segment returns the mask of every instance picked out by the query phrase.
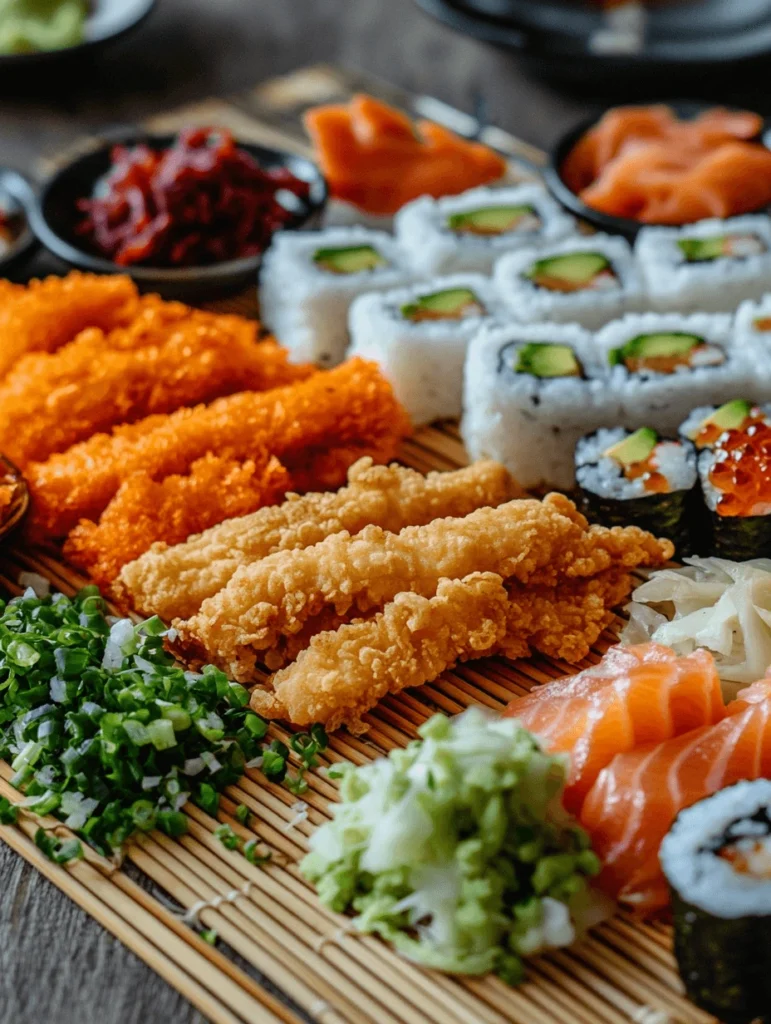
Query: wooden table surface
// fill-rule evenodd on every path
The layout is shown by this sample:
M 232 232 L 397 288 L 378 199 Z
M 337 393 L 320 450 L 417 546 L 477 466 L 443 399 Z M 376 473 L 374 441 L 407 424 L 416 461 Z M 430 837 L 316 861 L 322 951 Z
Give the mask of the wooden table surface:
M 0 79 L 0 163 L 34 175 L 39 157 L 70 145 L 82 132 L 110 124 L 126 124 L 193 99 L 235 92 L 302 65 L 324 61 L 360 68 L 411 90 L 432 94 L 462 109 L 471 110 L 480 93 L 487 102 L 489 120 L 534 143 L 546 147 L 565 128 L 593 107 L 587 98 L 571 98 L 525 76 L 510 56 L 456 35 L 426 18 L 407 0 L 161 0 L 158 9 L 136 33 L 97 59 L 42 76 Z M 0 844 L 0 1024 L 156 1024 L 197 1024 L 204 1019 L 151 971 L 24 862 Z M 53 265 L 39 258 L 34 267 L 40 273 Z

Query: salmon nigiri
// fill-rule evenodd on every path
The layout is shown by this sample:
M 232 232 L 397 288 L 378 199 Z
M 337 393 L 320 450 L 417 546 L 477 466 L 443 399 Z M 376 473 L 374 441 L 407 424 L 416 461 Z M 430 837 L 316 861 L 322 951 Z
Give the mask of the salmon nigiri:
M 701 649 L 686 657 L 679 657 L 669 648 L 653 643 L 628 647 L 613 646 L 599 664 L 574 676 L 539 687 L 508 705 L 506 716 L 517 717 L 528 730 L 539 736 L 548 751 L 570 754 L 570 771 L 564 797 L 565 807 L 576 814 L 600 772 L 618 754 L 645 743 L 658 742 L 721 719 L 725 713 L 718 676 L 712 655 Z
M 579 818 L 592 839 L 592 846 L 605 865 L 598 884 L 610 894 L 643 914 L 651 914 L 667 906 L 669 893 L 657 859 L 661 842 L 681 810 L 735 782 L 771 776 L 771 676 L 742 691 L 726 710 L 726 718 L 714 725 L 706 726 L 659 744 L 653 744 L 616 756 L 600 774 L 585 801 Z

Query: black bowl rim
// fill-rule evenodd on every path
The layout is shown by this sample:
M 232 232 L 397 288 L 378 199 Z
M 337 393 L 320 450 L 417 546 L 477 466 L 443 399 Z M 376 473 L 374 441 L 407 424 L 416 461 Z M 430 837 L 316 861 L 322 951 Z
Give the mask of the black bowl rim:
M 112 33 L 91 39 L 87 38 L 72 46 L 57 49 L 25 52 L 0 54 L 0 68 L 18 68 L 52 60 L 71 57 L 118 40 L 139 27 L 150 15 L 157 5 L 158 0 L 144 0 L 144 7 L 132 21 L 128 22 Z
M 610 110 L 617 109 L 618 105 L 612 105 L 591 116 L 586 117 L 562 134 L 550 149 L 547 162 L 542 172 L 549 190 L 565 209 L 581 219 L 609 233 L 622 235 L 633 239 L 639 231 L 647 227 L 670 227 L 674 225 L 640 221 L 607 214 L 589 207 L 565 182 L 561 174 L 561 167 L 566 157 L 582 136 L 596 124 Z M 717 104 L 694 100 L 678 100 L 660 101 L 649 104 L 642 102 L 632 104 L 636 106 L 663 105 L 672 108 L 679 117 L 691 118 L 706 110 L 714 108 Z M 761 140 L 769 128 L 769 118 L 753 110 L 763 119 L 763 126 L 760 134 Z M 761 213 L 768 208 L 764 207 L 746 214 Z M 727 105 L 727 110 L 749 109 Z
M 140 265 L 122 266 L 104 257 L 96 256 L 74 245 L 55 231 L 49 224 L 44 212 L 48 197 L 64 176 L 80 163 L 102 152 L 111 150 L 116 144 L 134 145 L 143 143 L 155 148 L 167 148 L 178 138 L 179 132 L 158 133 L 133 131 L 111 133 L 56 170 L 43 184 L 37 202 L 29 214 L 33 231 L 48 250 L 66 262 L 86 271 L 110 274 L 126 274 L 139 283 L 180 284 L 196 282 L 212 283 L 256 272 L 260 265 L 264 253 L 199 267 L 169 268 Z M 324 209 L 329 197 L 328 185 L 322 173 L 312 161 L 304 156 L 260 144 L 237 139 L 236 144 L 258 159 L 275 159 L 277 163 L 289 165 L 297 163 L 312 171 L 314 182 L 321 191 L 321 196 L 311 203 L 311 208 L 305 216 L 283 230 L 299 230 Z

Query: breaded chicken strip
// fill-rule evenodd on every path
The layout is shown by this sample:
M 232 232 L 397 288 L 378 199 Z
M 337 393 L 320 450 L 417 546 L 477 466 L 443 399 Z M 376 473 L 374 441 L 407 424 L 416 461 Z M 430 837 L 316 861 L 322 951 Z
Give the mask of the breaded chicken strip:
M 431 472 L 427 476 L 399 465 L 373 466 L 371 458 L 364 458 L 349 469 L 347 486 L 334 493 L 291 494 L 282 505 L 266 508 L 238 519 L 230 519 L 176 546 L 156 545 L 122 569 L 114 590 L 119 599 L 145 614 L 157 614 L 167 620 L 193 616 L 203 601 L 223 588 L 240 566 L 250 564 L 273 553 L 308 547 L 343 529 L 354 535 L 371 523 L 394 533 L 409 525 L 422 525 L 438 517 L 463 516 L 479 507 L 499 505 L 514 495 L 513 485 L 505 468 L 489 460 L 452 472 Z
M 433 680 L 460 659 L 480 657 L 493 651 L 506 635 L 508 597 L 501 577 L 493 573 L 473 573 L 461 580 L 441 579 L 432 598 L 403 591 L 370 621 L 342 625 L 338 631 L 319 633 L 295 663 L 272 677 L 272 691 L 256 687 L 251 694 L 251 707 L 263 716 L 305 725 L 321 721 L 330 731 L 345 723 L 354 733 L 366 730 L 360 717 L 386 695 Z
M 212 661 L 242 681 L 251 679 L 257 658 L 273 648 L 280 657 L 283 638 L 297 634 L 309 620 L 330 606 L 340 615 L 381 608 L 401 591 L 411 591 L 426 597 L 433 595 L 441 577 L 460 579 L 474 571 L 491 572 L 525 583 L 552 564 L 571 565 L 575 551 L 584 552 L 588 524 L 566 497 L 555 494 L 541 500 L 514 500 L 495 509 L 483 508 L 463 518 L 437 519 L 425 526 L 408 527 L 396 534 L 371 525 L 352 538 L 348 532 L 337 533 L 308 549 L 278 552 L 256 563 L 239 568 L 224 589 L 204 602 L 196 616 L 176 624 L 179 631 L 178 652 L 192 661 Z M 661 551 L 657 548 L 643 564 L 661 564 Z
M 240 516 L 255 509 L 281 501 L 291 484 L 290 475 L 275 457 L 262 453 L 257 459 L 238 462 L 209 454 L 193 464 L 189 474 L 168 476 L 158 483 L 144 474 L 136 474 L 125 481 L 97 524 L 84 520 L 71 532 L 64 546 L 64 554 L 73 564 L 85 570 L 101 587 L 110 584 L 123 565 L 145 551 L 150 544 L 161 539 L 174 544 L 229 517 Z
M 43 351 L 51 352 L 70 341 L 86 327 L 96 327 L 107 330 L 130 323 L 141 305 L 136 287 L 128 276 L 103 276 L 73 272 L 64 277 L 50 277 L 42 281 L 34 280 L 23 290 L 4 295 L 0 311 L 0 376 L 4 375 L 17 359 L 30 352 Z
M 136 348 L 110 348 L 110 336 L 96 329 L 86 331 L 56 352 L 25 356 L 14 366 L 0 386 L 0 449 L 18 465 L 44 460 L 99 431 L 157 413 L 171 412 L 184 406 L 245 390 L 263 391 L 309 377 L 314 372 L 311 366 L 292 366 L 288 360 L 288 353 L 273 341 L 256 342 L 257 324 L 236 318 L 200 320 L 193 316 L 166 322 L 164 329 L 155 328 L 160 344 L 146 344 Z
M 152 416 L 131 425 L 117 427 L 109 434 L 99 434 L 41 463 L 31 463 L 25 471 L 33 506 L 28 524 L 29 535 L 37 539 L 62 536 L 72 530 L 81 518 L 96 520 L 126 479 L 138 471 L 157 481 L 173 474 L 186 474 L 195 461 L 212 451 L 222 458 L 240 461 L 258 457 L 265 451 L 277 456 L 295 478 L 294 462 L 304 449 L 343 449 L 352 456 L 342 468 L 342 482 L 346 468 L 358 457 L 369 454 L 379 462 L 393 458 L 400 441 L 409 431 L 409 423 L 390 386 L 375 364 L 354 358 L 332 370 L 316 374 L 297 384 L 263 393 L 245 392 L 216 400 L 208 406 L 181 409 L 167 416 Z
M 523 584 L 505 585 L 498 574 L 474 573 L 461 580 L 440 580 L 435 596 L 428 598 L 404 591 L 369 620 L 342 625 L 337 630 L 318 633 L 294 663 L 274 675 L 267 686 L 254 688 L 250 706 L 265 717 L 282 719 L 299 726 L 321 721 L 330 731 L 345 723 L 353 733 L 365 730 L 360 717 L 387 694 L 432 681 L 458 661 L 502 652 L 511 657 L 528 657 L 533 649 L 574 662 L 581 661 L 613 616 L 609 608 L 629 594 L 632 579 L 624 573 L 609 572 L 601 577 L 567 583 L 557 588 L 529 587 Z

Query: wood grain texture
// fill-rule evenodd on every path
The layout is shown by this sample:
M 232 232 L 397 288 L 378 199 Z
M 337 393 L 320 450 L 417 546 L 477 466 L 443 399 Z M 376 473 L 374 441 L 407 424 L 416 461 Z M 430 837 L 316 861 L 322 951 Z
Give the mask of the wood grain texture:
M 428 20 L 406 0 L 163 0 L 157 11 L 137 33 L 96 59 L 31 77 L 1 81 L 3 100 L 0 110 L 0 162 L 33 175 L 40 156 L 70 146 L 81 133 L 106 125 L 131 124 L 184 102 L 244 90 L 259 81 L 320 60 L 362 68 L 408 89 L 430 93 L 464 110 L 472 110 L 477 95 L 485 95 L 490 120 L 537 144 L 546 145 L 588 108 L 527 79 L 508 56 L 458 36 Z M 199 1024 L 205 1019 L 161 979 L 13 852 L 0 844 L 0 1024 L 155 1024 Z M 26 272 L 43 273 L 60 269 L 54 260 L 41 256 Z

